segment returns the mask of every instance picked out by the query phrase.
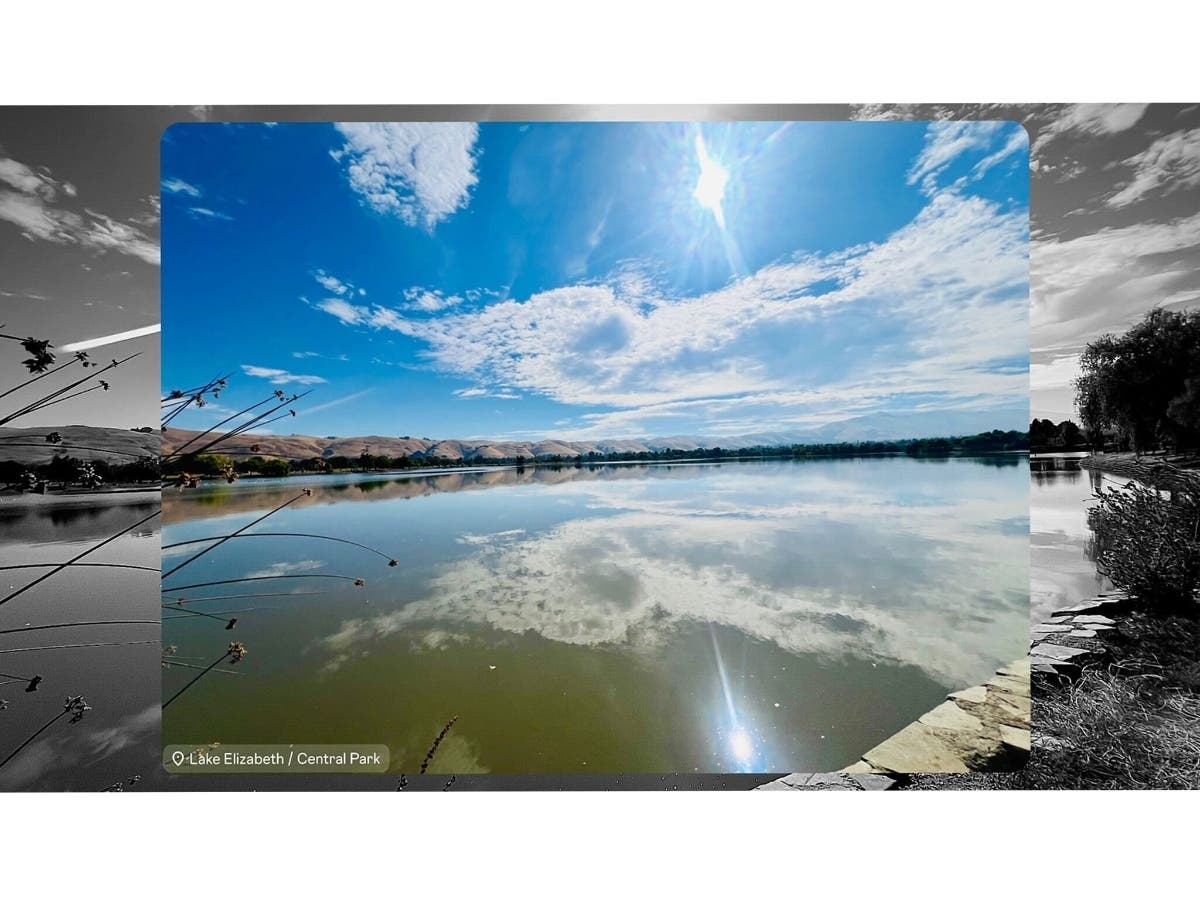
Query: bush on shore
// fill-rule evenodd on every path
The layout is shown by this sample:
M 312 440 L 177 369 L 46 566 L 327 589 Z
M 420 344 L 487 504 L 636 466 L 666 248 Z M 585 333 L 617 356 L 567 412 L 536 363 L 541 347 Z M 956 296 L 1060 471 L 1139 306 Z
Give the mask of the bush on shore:
M 1097 566 L 1117 587 L 1126 590 L 1150 609 L 1174 612 L 1195 609 L 1200 580 L 1200 505 L 1193 495 L 1165 496 L 1156 490 L 1131 483 L 1122 489 L 1110 489 L 1099 494 L 1099 503 L 1088 512 L 1088 523 L 1095 535 Z

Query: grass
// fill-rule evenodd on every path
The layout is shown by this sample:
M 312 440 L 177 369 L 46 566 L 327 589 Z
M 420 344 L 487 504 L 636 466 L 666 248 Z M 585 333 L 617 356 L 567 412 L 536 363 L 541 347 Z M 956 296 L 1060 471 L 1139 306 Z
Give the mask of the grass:
M 979 789 L 1200 789 L 1200 615 L 1161 616 L 1142 612 L 1123 617 L 1106 642 L 1107 657 L 1085 666 L 1078 681 L 1066 686 L 1038 679 L 1034 682 L 1034 748 L 1026 768 L 1013 774 L 914 775 L 905 789 L 932 790 Z

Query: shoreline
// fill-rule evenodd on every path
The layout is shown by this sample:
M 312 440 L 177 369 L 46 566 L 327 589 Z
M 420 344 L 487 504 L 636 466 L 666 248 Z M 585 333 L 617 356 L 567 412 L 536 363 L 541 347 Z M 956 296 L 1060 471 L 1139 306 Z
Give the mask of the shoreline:
M 19 493 L 0 493 L 0 507 L 17 508 L 30 508 L 50 506 L 88 506 L 98 499 L 113 502 L 144 502 L 161 495 L 161 489 L 157 485 L 152 487 L 132 485 L 94 491 L 76 491 L 41 494 L 31 492 Z
M 584 468 L 602 466 L 638 466 L 693 465 L 785 460 L 790 461 L 818 460 L 822 461 L 891 458 L 903 458 L 919 461 L 1029 456 L 1028 450 L 1002 450 L 972 453 L 927 454 L 911 455 L 901 452 L 890 452 L 851 454 L 772 455 L 740 456 L 734 453 L 719 457 L 683 457 L 674 459 L 593 460 L 533 461 L 518 465 L 512 462 L 366 471 L 344 470 L 333 472 L 311 472 L 297 471 L 281 476 L 265 476 L 254 473 L 239 474 L 237 482 L 254 483 L 269 481 L 287 481 L 306 478 L 320 479 L 344 476 L 425 477 L 510 470 Z M 202 484 L 227 482 L 221 475 L 201 476 Z

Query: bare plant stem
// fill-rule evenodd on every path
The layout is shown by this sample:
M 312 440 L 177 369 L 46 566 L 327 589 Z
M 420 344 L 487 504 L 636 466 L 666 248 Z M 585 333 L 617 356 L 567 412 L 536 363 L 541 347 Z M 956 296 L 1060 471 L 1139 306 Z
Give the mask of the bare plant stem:
M 170 576 L 232 538 L 236 537 L 272 515 L 287 507 L 306 496 L 311 496 L 311 490 L 301 493 L 233 532 L 218 539 L 210 546 L 205 548 L 162 574 L 161 579 L 165 580 Z
M 9 395 L 21 389 L 29 386 L 44 378 L 54 374 L 78 362 L 77 358 L 48 370 L 17 385 L 7 390 L 0 394 L 0 399 Z
M 162 510 L 157 510 L 152 513 L 81 553 L 64 563 L 57 565 L 54 569 L 22 587 L 10 593 L 0 600 L 0 607 L 4 604 L 68 567 L 75 564 L 81 559 L 108 544 L 160 514 Z
M 52 650 L 86 648 L 120 646 L 156 644 L 161 644 L 161 640 L 141 640 L 137 641 L 115 642 L 99 642 L 18 648 L 0 649 L 0 654 Z
M 280 532 L 270 533 L 262 532 L 250 534 L 240 534 L 236 532 L 225 538 L 285 537 L 309 538 L 335 542 L 351 545 L 368 551 L 377 555 L 391 563 L 394 559 L 383 552 L 373 547 L 351 540 L 319 534 L 305 533 L 288 533 Z M 215 537 L 193 539 L 162 545 L 163 550 L 205 542 L 219 540 Z
M 103 621 L 74 622 L 22 627 L 0 630 L 0 635 L 45 630 L 78 627 L 91 627 L 125 625 L 158 625 L 160 620 L 110 620 Z
M 231 657 L 231 652 L 227 650 L 224 654 L 204 669 L 161 705 L 164 710 L 176 699 L 203 677 L 203 676 Z
M 69 712 L 73 712 L 71 708 L 67 707 L 39 728 L 22 743 L 10 753 L 0 763 L 0 769 L 14 758 L 17 754 L 31 743 L 40 735 Z
M 301 574 L 258 576 L 219 580 L 215 581 L 163 588 L 164 591 L 177 591 L 217 585 L 268 580 L 307 578 L 320 578 L 349 580 L 357 583 L 362 580 L 352 576 L 306 573 Z
M 51 447 L 55 451 L 67 451 L 74 450 L 95 451 L 111 455 L 135 458 L 140 458 L 154 455 L 150 453 L 134 453 L 104 448 L 76 445 L 37 443 L 31 442 L 29 443 L 4 443 L 3 447 L 35 447 L 44 448 Z
M 36 411 L 53 400 L 84 383 L 142 354 L 140 352 L 131 355 L 119 361 L 115 360 L 108 365 L 58 390 L 51 393 L 5 417 L 0 419 L 1 426 L 20 417 Z
M 428 751 L 420 767 L 420 774 L 425 774 L 437 751 L 442 741 L 457 720 L 458 716 L 456 715 L 449 720 L 435 739 Z
M 320 595 L 322 591 L 306 591 L 288 592 L 273 592 L 251 593 L 195 598 L 190 599 L 182 597 L 161 604 L 164 609 L 175 608 L 186 603 L 196 603 L 232 599 L 239 599 L 289 596 L 301 596 Z

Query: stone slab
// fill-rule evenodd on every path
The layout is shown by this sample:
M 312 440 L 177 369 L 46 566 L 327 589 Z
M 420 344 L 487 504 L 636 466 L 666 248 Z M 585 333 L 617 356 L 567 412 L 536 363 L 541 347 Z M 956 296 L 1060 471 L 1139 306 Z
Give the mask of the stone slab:
M 1003 675 L 997 675 L 986 683 L 986 688 L 993 688 L 1020 696 L 1030 696 L 1030 683 L 1028 675 L 1022 677 Z
M 1023 752 L 1029 753 L 1031 749 L 1031 731 L 1026 729 L 1020 729 L 1005 725 L 999 727 L 1002 742 L 1006 745 Z
M 1082 638 L 1089 639 L 1097 637 L 1097 631 L 1090 629 L 1085 629 L 1081 628 L 1070 631 L 1067 636 L 1073 638 Z
M 849 777 L 863 790 L 870 791 L 885 790 L 889 790 L 893 788 L 899 783 L 898 780 L 890 776 L 879 774 L 857 774 Z
M 965 711 L 954 702 L 948 700 L 919 718 L 919 722 L 933 728 L 971 732 L 981 732 L 984 726 L 981 720 L 975 716 Z
M 1087 654 L 1087 650 L 1075 648 L 1049 643 L 1042 643 L 1037 646 L 1036 655 L 1046 657 L 1060 661 L 1068 661 L 1075 657 Z
M 997 674 L 1014 676 L 1028 678 L 1030 671 L 1030 661 L 1029 657 L 1024 657 L 997 670 Z
M 1106 609 L 1111 610 L 1122 602 L 1119 598 L 1097 597 L 1051 613 L 1052 617 L 1066 616 L 1078 614 L 1086 614 L 1101 611 Z
M 941 740 L 934 730 L 917 721 L 903 729 L 895 735 L 864 754 L 863 759 L 875 768 L 898 773 L 964 773 L 971 771 L 961 758 Z
M 987 692 L 984 686 L 973 687 L 953 692 L 947 695 L 948 700 L 949 699 L 967 703 L 979 703 L 985 701 Z
M 792 791 L 796 789 L 785 783 L 780 779 L 755 787 L 754 790 L 759 791 Z
M 1058 633 L 1068 631 L 1072 628 L 1070 624 L 1051 624 L 1047 623 L 1036 626 L 1031 629 L 1031 635 L 1040 635 Z
M 1089 625 L 1094 624 L 1105 625 L 1110 627 L 1116 625 L 1115 620 L 1102 615 L 1078 615 L 1072 621 L 1077 624 L 1085 624 Z
M 853 775 L 870 774 L 875 771 L 869 764 L 862 760 L 860 760 L 844 768 L 840 771 Z

